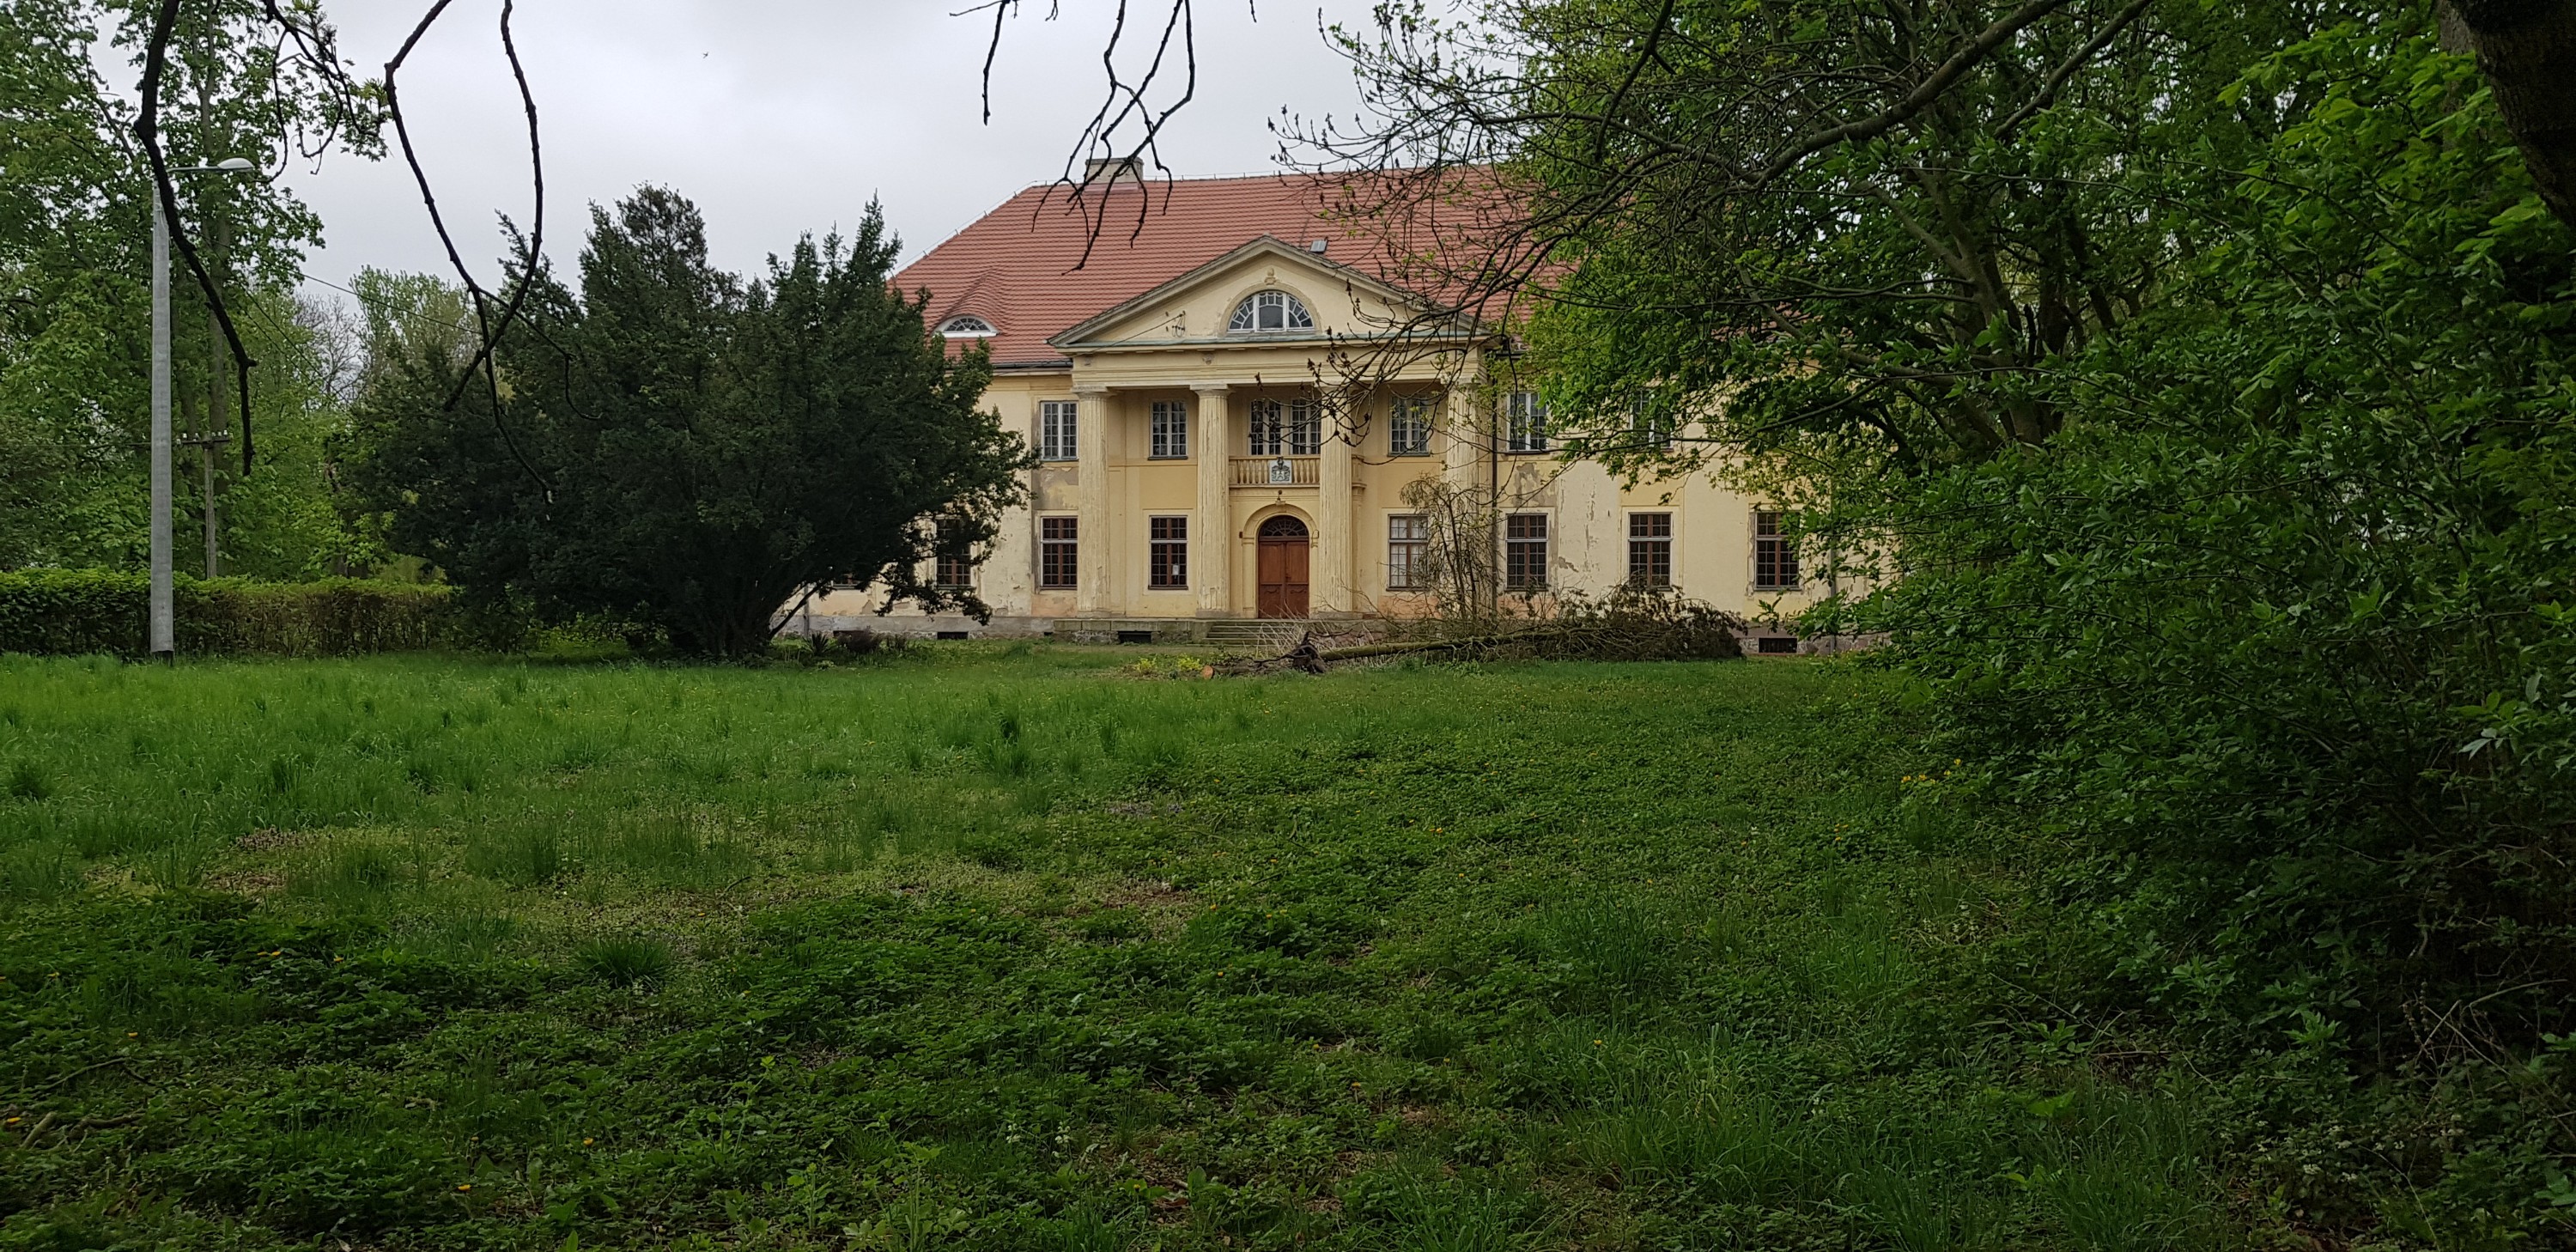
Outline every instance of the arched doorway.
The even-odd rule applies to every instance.
[[[1307,615],[1309,604],[1309,531],[1297,517],[1282,515],[1266,519],[1258,528],[1258,617],[1300,619]]]

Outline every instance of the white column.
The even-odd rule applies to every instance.
[[[1471,390],[1453,387],[1442,395],[1434,435],[1444,477],[1455,489],[1482,486],[1485,479],[1483,433],[1474,413]]]
[[[1076,612],[1085,616],[1099,614],[1108,601],[1109,555],[1114,538],[1111,534],[1108,461],[1110,432],[1108,388],[1077,385],[1077,556]]]
[[[1197,612],[1200,617],[1232,617],[1233,613],[1230,589],[1231,563],[1235,555],[1231,502],[1231,457],[1234,449],[1228,386],[1221,384],[1195,385],[1195,426],[1191,453],[1197,458],[1197,509],[1192,521],[1190,574],[1196,593]]]
[[[1352,432],[1358,424],[1335,422],[1326,431],[1318,466],[1317,529],[1312,576],[1315,584],[1313,609],[1320,615],[1340,615],[1352,612],[1351,573],[1353,563],[1352,470]]]

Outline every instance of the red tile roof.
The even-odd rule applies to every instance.
[[[1267,233],[1301,247],[1318,238],[1328,240],[1327,259],[1364,270],[1400,287],[1422,290],[1422,281],[1408,281],[1408,248],[1388,239],[1375,216],[1360,210],[1385,174],[1240,176],[1092,186],[1079,206],[1062,183],[1030,187],[930,250],[894,277],[898,290],[931,292],[927,316],[933,326],[958,313],[981,315],[999,331],[989,341],[995,366],[1063,366],[1066,359],[1045,341],[1060,331],[1186,273]]]

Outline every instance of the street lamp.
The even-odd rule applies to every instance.
[[[152,308],[150,475],[150,543],[149,644],[153,657],[167,659],[175,657],[175,619],[172,562],[172,360],[169,273],[170,222],[156,186],[153,193],[151,298]],[[256,171],[256,163],[236,156],[208,166],[172,167],[170,174],[219,173],[238,174]]]

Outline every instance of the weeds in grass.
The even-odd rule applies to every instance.
[[[560,836],[553,829],[517,827],[483,830],[470,837],[464,848],[463,864],[467,872],[514,887],[527,888],[550,886],[572,870]]]
[[[171,839],[140,853],[135,860],[135,875],[142,881],[162,889],[185,889],[200,886],[222,848],[216,842],[198,837],[181,837]]]
[[[2168,1099],[2089,1088],[2079,1093],[2062,1118],[2031,1134],[2027,1147],[2034,1164],[2026,1177],[2030,1188],[2046,1198],[2057,1226],[2077,1246],[2097,1252],[2153,1252],[2209,1246],[2217,1213],[2202,1166],[2199,1139],[2184,1114]]]
[[[8,798],[15,801],[40,802],[52,797],[55,790],[54,782],[47,772],[34,762],[20,761],[12,764],[8,772],[5,787]]]
[[[1109,908],[1088,913],[1070,920],[1068,927],[1075,936],[1096,943],[1115,943],[1144,937],[1149,932],[1142,918],[1135,910],[1127,908]]]
[[[594,980],[616,986],[657,986],[667,978],[676,962],[668,945],[657,939],[643,936],[612,936],[595,939],[581,945],[574,954],[575,966]]]
[[[1539,946],[1559,963],[1566,976],[1560,994],[1568,1007],[1577,1012],[1623,1013],[1642,1009],[1669,987],[1674,973],[1672,937],[1661,918],[1642,900],[1588,900],[1559,906],[1544,913],[1534,925]]]
[[[1811,667],[1392,668],[1300,683],[1103,681],[1135,655],[941,645],[890,663],[827,669],[526,668],[423,661],[126,669],[0,659],[7,704],[41,711],[4,746],[56,789],[0,803],[0,1001],[28,1023],[10,1057],[66,1123],[144,1113],[160,1148],[124,1124],[39,1136],[6,1233],[77,1246],[214,1244],[134,1217],[153,1203],[220,1217],[243,1252],[326,1243],[478,1246],[503,1214],[589,1246],[662,1245],[693,1231],[752,1247],[1296,1247],[1494,1252],[1540,1245],[2177,1248],[2225,1241],[2205,1150],[2141,1096],[2077,1094],[2045,1115],[1956,1095],[2082,1069],[2026,1046],[2019,1009],[1960,990],[2015,888],[2008,872],[1953,858],[1975,841],[1889,838],[1866,857],[1818,856],[1816,831],[1900,828],[1894,796],[1815,770],[1814,702],[1860,682]],[[137,1200],[79,1218],[83,1177],[118,1177]],[[1833,741],[1836,762],[1903,748]],[[150,1049],[184,1038],[185,1064]]]
[[[362,842],[330,847],[298,869],[288,881],[290,891],[355,911],[368,911],[380,906],[383,897],[411,883],[410,867],[401,853],[379,844]]]
[[[509,913],[464,909],[443,912],[419,918],[399,931],[399,938],[413,950],[436,956],[457,956],[475,959],[490,959],[516,940],[525,927],[519,918]]]
[[[1123,667],[1120,672],[1134,677],[1152,679],[1195,679],[1205,676],[1214,659],[1201,656],[1175,653],[1143,656]]]
[[[54,900],[73,894],[80,889],[83,879],[82,859],[70,849],[50,841],[23,840],[0,850],[0,898],[16,900]]]
[[[1109,1223],[1096,1206],[1084,1204],[1075,1206],[1056,1222],[1057,1246],[1062,1252],[1123,1252],[1126,1242],[1117,1229]]]

